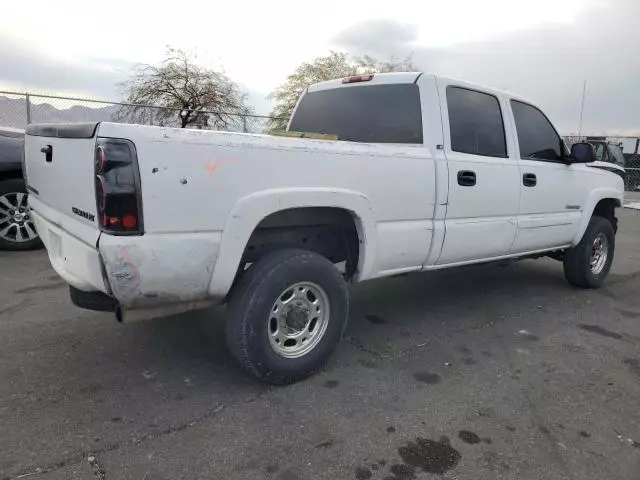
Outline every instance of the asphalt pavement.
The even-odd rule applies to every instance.
[[[50,267],[45,252],[0,253],[0,479],[257,479],[292,480],[323,479],[545,479],[640,479],[640,211],[621,210],[615,262],[605,288],[595,291],[578,290],[565,283],[560,262],[544,259],[403,276],[354,286],[350,323],[344,339],[324,372],[308,380],[288,387],[266,387],[245,374],[230,357],[224,343],[221,308],[129,325],[118,325],[112,315],[79,310],[70,303],[67,288]]]

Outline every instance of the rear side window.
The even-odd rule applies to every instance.
[[[448,86],[446,91],[451,141],[451,149],[456,152],[495,157],[507,157],[505,134],[502,115],[498,99],[493,95],[460,87]]]
[[[358,142],[422,144],[423,140],[419,87],[414,84],[389,84],[385,85],[352,86],[316,91],[305,94],[294,114],[289,127],[290,131],[336,134],[339,140]]]
[[[554,161],[561,161],[563,157],[562,153],[564,149],[561,139],[545,115],[538,109],[525,103],[514,100],[512,100],[511,105],[513,112],[516,127],[521,158],[526,159]]]

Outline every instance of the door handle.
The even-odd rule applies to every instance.
[[[458,184],[462,186],[476,186],[476,172],[463,170],[458,172],[457,176]]]
[[[45,161],[49,163],[52,162],[52,147],[51,145],[47,145],[41,148],[41,152],[45,154]]]
[[[532,187],[536,186],[537,182],[537,178],[535,174],[530,173],[527,173],[523,174],[523,185],[527,187]]]

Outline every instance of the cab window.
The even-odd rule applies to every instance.
[[[512,100],[511,105],[514,117],[521,159],[527,159],[547,161],[562,161],[564,157],[564,145],[556,131],[545,115],[537,108],[523,102]]]
[[[451,150],[456,152],[495,157],[507,157],[505,134],[502,115],[498,99],[493,95],[461,87],[448,86],[446,92],[451,142]]]

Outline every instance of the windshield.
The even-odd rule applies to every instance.
[[[617,145],[610,145],[610,151],[612,155],[612,161],[616,164],[623,166],[625,165],[625,161],[623,153],[621,147]]]
[[[400,143],[421,144],[423,140],[419,90],[416,84],[385,84],[383,85],[352,86],[316,91],[305,94],[295,112],[289,127],[289,131],[335,134],[339,140],[375,143]]]
[[[607,161],[605,144],[604,143],[590,142],[593,147],[594,151],[594,154],[596,161]]]

